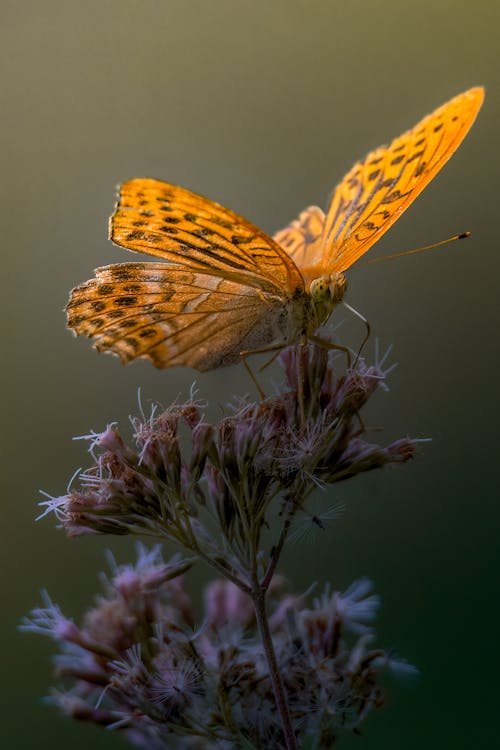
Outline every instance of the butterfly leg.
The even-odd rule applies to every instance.
[[[351,370],[351,351],[347,347],[340,345],[334,344],[319,337],[314,335],[310,335],[309,340],[320,347],[329,351],[332,350],[336,350],[345,353],[347,360],[347,368]]]
[[[343,300],[343,305],[352,313],[356,316],[365,324],[366,328],[366,333],[360,345],[354,361],[354,366],[355,366],[361,354],[362,350],[370,337],[371,333],[371,328],[369,323],[367,319],[357,310],[344,301]]]
[[[244,364],[262,399],[266,397],[255,375],[246,360],[247,356],[251,355],[272,352],[276,352],[269,361],[264,364],[263,368],[271,364],[278,355],[288,344],[285,342],[281,342],[274,345],[257,349],[242,351],[240,355]],[[297,392],[301,425],[303,430],[305,426],[305,414],[303,384],[304,358],[306,351],[307,340],[306,336],[302,336],[299,343],[298,359],[298,377]],[[340,347],[345,351],[350,355],[346,348]]]
[[[264,400],[266,396],[250,366],[247,361],[248,356],[256,354],[262,354],[270,352],[276,352],[276,354],[272,357],[270,361],[265,364],[264,367],[268,366],[285,346],[288,345],[284,342],[279,343],[271,346],[248,350],[240,352],[241,359],[257,390],[261,399]]]

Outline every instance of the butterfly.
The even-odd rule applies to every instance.
[[[345,272],[385,233],[450,158],[468,132],[483,102],[484,90],[478,86],[456,96],[388,145],[378,148],[352,167],[335,189],[326,214],[317,205],[306,208],[291,224],[271,237],[249,221],[217,203],[181,187],[150,178],[132,179],[121,186],[115,211],[110,220],[110,239],[119,246],[160,258],[162,262],[129,262],[96,268],[95,277],[72,289],[66,310],[69,329],[92,338],[96,350],[116,353],[124,363],[143,357],[161,369],[182,364],[204,371],[239,362],[243,352],[262,351],[313,338],[317,329],[326,322],[335,307],[343,300],[347,284]]]

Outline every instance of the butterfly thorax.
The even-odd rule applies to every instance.
[[[343,299],[347,286],[347,281],[345,277],[342,273],[331,273],[333,274],[319,276],[312,281],[310,285],[309,292],[311,302],[310,313],[306,322],[306,334],[311,335],[322,325],[327,321],[333,310]]]

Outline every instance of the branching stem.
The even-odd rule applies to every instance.
[[[267,569],[261,581],[261,588],[265,591],[267,591],[272,579],[280,556],[290,528],[294,512],[292,507],[288,512],[283,524],[278,541],[272,552],[270,561]]]

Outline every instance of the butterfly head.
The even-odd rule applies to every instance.
[[[327,275],[323,275],[316,278],[311,282],[309,292],[311,297],[314,313],[315,320],[313,324],[315,328],[323,324],[328,318],[333,310],[343,299],[347,286],[347,281],[345,276],[341,273],[334,273]]]
[[[341,273],[333,273],[329,275],[324,275],[314,279],[310,285],[310,294],[315,304],[331,304],[335,305],[341,302],[345,293],[347,285],[346,277]]]

